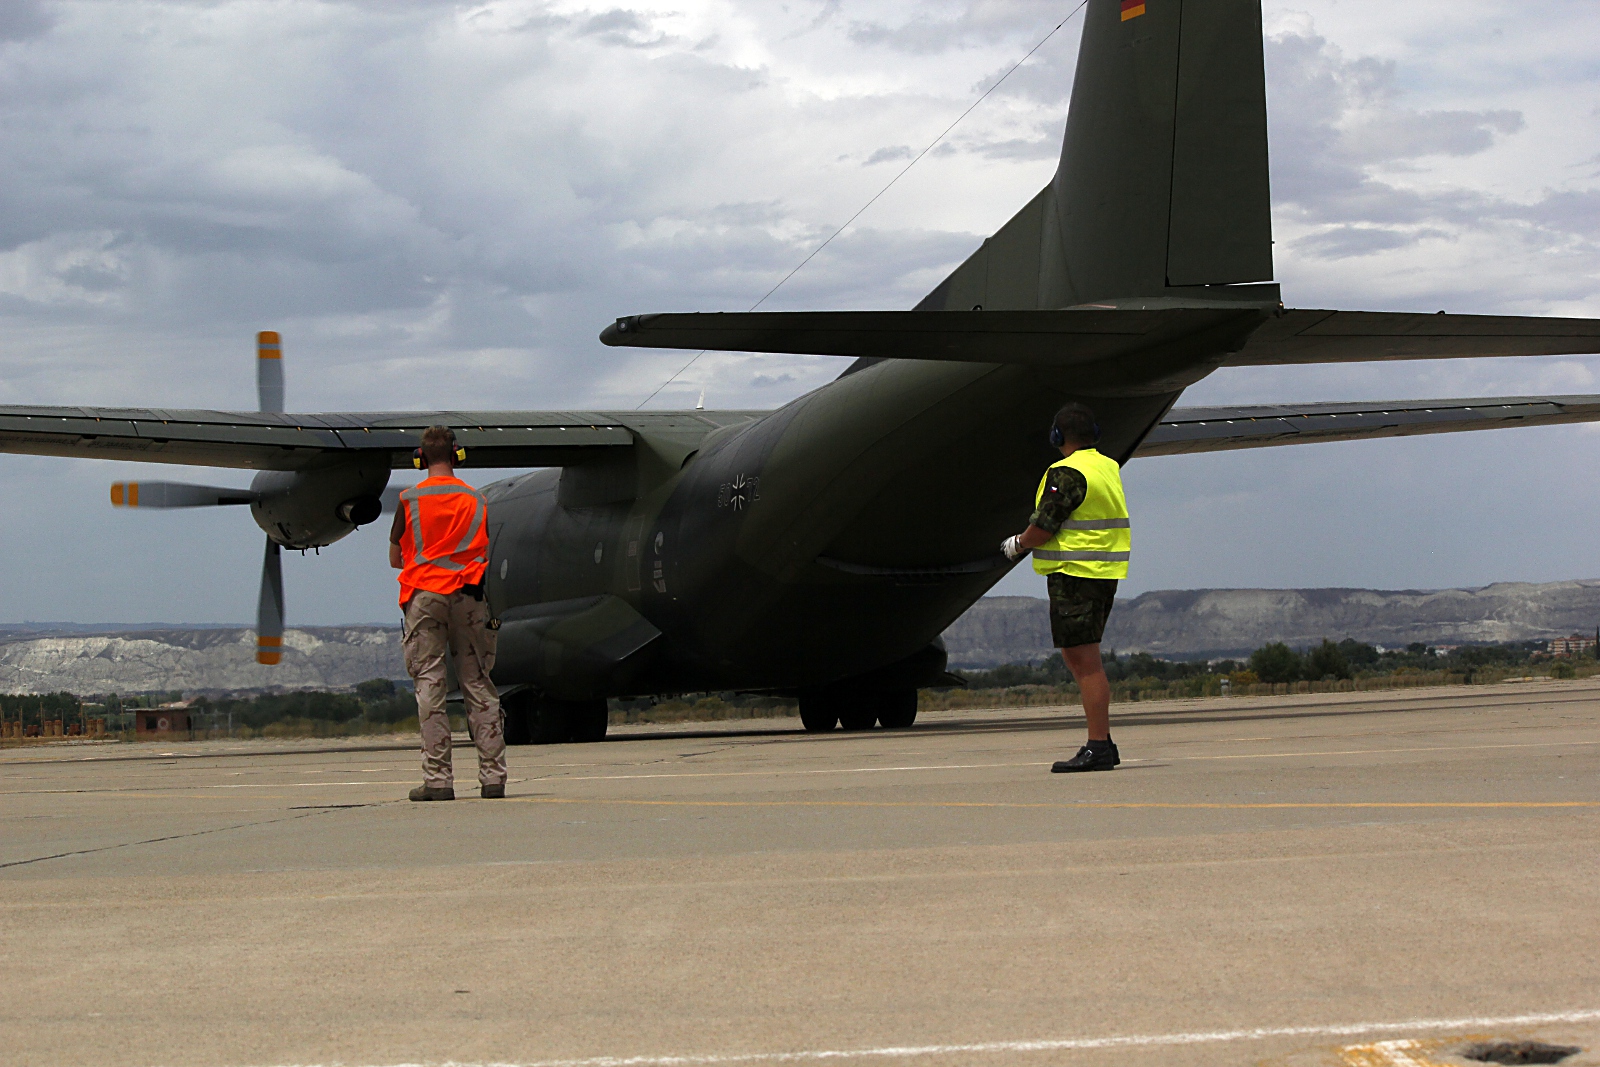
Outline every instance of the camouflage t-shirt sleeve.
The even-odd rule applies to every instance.
[[[1071,514],[1084,500],[1087,494],[1087,480],[1081,472],[1071,467],[1052,467],[1048,474],[1044,491],[1037,508],[1030,519],[1030,524],[1052,533],[1058,532]]]

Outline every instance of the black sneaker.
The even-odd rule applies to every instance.
[[[1112,771],[1121,761],[1114,743],[1108,749],[1098,752],[1094,751],[1088,745],[1083,746],[1075,756],[1068,760],[1055,762],[1051,768],[1052,773],[1064,773],[1086,771]]]
[[[505,797],[505,785],[503,784],[489,784],[481,785],[480,790],[480,797],[483,799],[500,799]]]
[[[424,784],[412,789],[409,794],[409,799],[416,802],[431,801],[453,801],[456,797],[452,786],[437,787]]]

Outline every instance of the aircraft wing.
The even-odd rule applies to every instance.
[[[1600,395],[1520,397],[1229,407],[1173,408],[1136,450],[1135,457],[1161,456],[1259,447],[1569,423],[1600,421]]]
[[[599,335],[604,344],[617,346],[831,355],[1075,366],[1166,348],[1229,354],[1222,365],[1229,366],[1504,356],[1600,353],[1600,319],[1400,313],[1286,309],[1257,302],[1190,301],[1152,297],[1058,310],[674,313],[619,318]]]
[[[545,467],[570,465],[608,450],[633,447],[639,433],[698,433],[758,416],[760,412],[653,411],[649,412],[515,411],[281,414],[195,410],[58,407],[0,407],[0,452],[255,469],[298,470],[328,455],[387,452],[390,468],[407,469],[423,428],[438,423],[451,426],[468,452],[467,467]]]

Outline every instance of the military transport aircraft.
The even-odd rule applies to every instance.
[[[1223,366],[1600,352],[1600,320],[1286,309],[1273,282],[1260,0],[1089,0],[1060,165],[1049,185],[911,311],[645,315],[619,318],[600,335],[606,345],[858,356],[840,378],[773,411],[283,413],[282,365],[271,334],[259,354],[260,412],[22,407],[0,408],[0,451],[258,469],[250,490],[134,482],[113,490],[113,502],[150,508],[247,503],[267,538],[257,638],[262,662],[276,662],[284,626],[279,551],[327,545],[377,517],[390,470],[408,467],[421,428],[438,421],[456,427],[471,466],[541,468],[488,486],[491,545],[488,597],[502,625],[495,679],[504,694],[509,740],[545,742],[603,737],[607,697],[715,690],[795,693],[807,730],[911,726],[919,690],[945,677],[940,633],[1009,570],[998,543],[1024,522],[1039,472],[1053,457],[1044,432],[1055,409],[1072,398],[1092,404],[1103,428],[1101,450],[1123,462],[1136,457],[1350,439],[1600,420],[1600,395],[1174,409],[1182,390]],[[941,516],[907,530],[908,513]]]

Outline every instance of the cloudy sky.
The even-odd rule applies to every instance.
[[[253,408],[253,332],[270,327],[284,333],[291,408],[316,411],[445,407],[634,408],[681,366],[681,354],[632,354],[600,347],[594,335],[617,314],[655,310],[744,310],[869,198],[1077,4],[1072,0],[675,0],[657,5],[525,0],[467,4],[409,0],[181,2],[0,0],[0,403]],[[1266,2],[1277,272],[1291,306],[1600,316],[1600,6],[1588,1]],[[1439,587],[1600,575],[1600,437],[1587,428],[1557,428],[1135,462],[1125,473],[1136,516],[1137,560],[1125,591],[1210,586]],[[253,618],[262,535],[243,511],[113,512],[106,499],[111,479],[173,476],[244,485],[248,474],[0,455],[9,502],[0,512],[0,621],[244,621]],[[865,215],[767,302],[771,309],[909,307],[1048,180],[1058,154],[1081,23],[1074,19]],[[1190,392],[1191,403],[1600,392],[1593,358],[1223,371]],[[381,531],[370,528],[315,557],[285,561],[291,623],[391,621],[395,614]],[[707,356],[649,406],[773,407],[837,375],[841,359]],[[1035,579],[1016,574],[1000,590],[1039,593]]]

